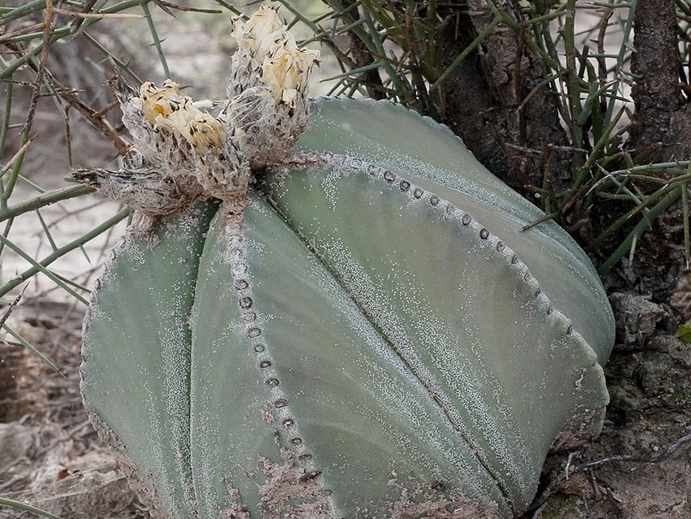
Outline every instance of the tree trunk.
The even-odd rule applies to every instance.
[[[629,139],[627,146],[633,155],[645,154],[646,160],[663,162],[688,159],[691,148],[691,116],[680,86],[682,66],[678,45],[677,28],[677,18],[674,0],[638,0],[634,19],[634,42],[635,48],[631,64],[635,82],[632,92],[635,108]]]
[[[508,183],[524,192],[543,187],[545,172],[556,189],[563,189],[568,183],[570,153],[554,147],[568,146],[567,135],[560,124],[557,103],[553,93],[540,84],[546,77],[545,67],[523,44],[518,34],[500,23],[454,72],[444,84],[445,111],[444,122],[463,139],[466,145],[487,168]],[[492,23],[494,15],[484,0],[467,0],[467,11],[456,10],[457,24],[448,24],[441,36],[442,64],[447,68],[478,35]],[[517,21],[524,17],[516,0],[497,1],[497,7]]]

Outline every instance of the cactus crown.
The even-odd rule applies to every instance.
[[[251,172],[282,163],[291,153],[295,143],[306,128],[308,119],[308,76],[319,55],[317,51],[299,49],[293,37],[279,18],[277,10],[270,7],[261,7],[248,21],[234,19],[232,34],[238,41],[238,51],[233,55],[227,102],[217,117],[199,108],[204,103],[196,103],[182,92],[180,86],[172,80],[166,80],[161,88],[148,81],[136,92],[124,85],[119,87],[119,96],[123,112],[123,121],[135,141],[128,162],[133,170],[150,172],[155,169],[159,177],[131,175],[136,187],[127,182],[127,170],[111,179],[108,196],[124,201],[150,217],[167,216],[182,208],[172,200],[172,207],[161,208],[159,201],[151,203],[151,190],[160,192],[160,177],[165,178],[184,194],[185,205],[199,197],[212,197],[242,205],[246,198],[251,178]],[[142,192],[141,201],[132,193],[138,189]],[[88,180],[78,172],[75,176],[82,181]]]

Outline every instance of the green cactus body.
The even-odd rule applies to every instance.
[[[524,233],[520,229],[543,214],[488,173],[446,128],[389,103],[323,99],[314,103],[308,132],[301,137],[293,164],[262,175],[242,214],[229,214],[213,202],[200,202],[157,227],[155,239],[128,234],[108,263],[85,322],[83,388],[87,409],[165,517],[248,517],[507,517],[527,507],[534,495],[543,459],[556,436],[582,439],[598,434],[607,397],[602,369],[613,343],[613,318],[603,290],[589,260],[568,235],[550,221]]]

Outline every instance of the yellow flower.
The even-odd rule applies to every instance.
[[[142,112],[145,119],[151,124],[155,124],[156,119],[159,115],[165,117],[178,110],[183,102],[183,96],[181,96],[181,90],[178,84],[170,80],[166,80],[162,88],[158,88],[151,82],[144,82],[140,88],[140,103]]]
[[[166,80],[161,88],[156,87],[153,83],[149,82],[143,84],[140,89],[140,97],[132,100],[134,106],[140,108],[143,116],[155,128],[165,128],[175,135],[181,136],[202,155],[208,150],[220,151],[225,134],[225,129],[223,123],[209,114],[195,107],[190,97],[181,95],[181,90],[178,84],[170,80]]]
[[[281,22],[276,9],[263,7],[247,21],[234,20],[232,34],[238,41],[238,49],[232,57],[231,79],[228,85],[228,103],[220,115],[229,127],[227,134],[234,148],[240,150],[252,169],[261,169],[271,164],[279,164],[291,153],[298,136],[305,131],[308,120],[309,105],[307,101],[309,72],[320,54],[316,51],[300,49],[294,37]]]
[[[268,86],[276,99],[293,107],[298,93],[305,89],[309,73],[319,55],[318,51],[280,48],[274,52],[272,57],[265,56],[262,66],[262,73],[260,80]]]

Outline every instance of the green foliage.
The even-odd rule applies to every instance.
[[[691,322],[685,322],[678,327],[676,332],[676,336],[681,340],[688,343],[691,343]]]

